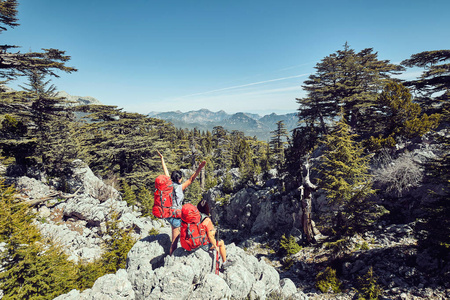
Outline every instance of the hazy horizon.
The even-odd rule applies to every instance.
[[[204,108],[214,111],[222,109],[230,113],[242,111],[261,114],[295,112],[298,107],[296,99],[305,95],[301,87],[305,79],[315,71],[314,66],[325,57],[342,49],[345,43],[358,52],[366,48],[373,48],[379,59],[398,63],[414,54],[429,50],[450,49],[449,31],[443,29],[450,28],[450,18],[437,17],[435,10],[450,11],[450,1],[442,0],[427,2],[416,0],[406,2],[402,1],[308,1],[288,0],[280,2],[266,1],[219,2],[215,1],[132,1],[81,0],[77,1],[21,0],[18,7],[19,26],[1,33],[6,44],[22,46],[20,51],[38,51],[42,48],[55,48],[65,51],[72,59],[66,64],[79,70],[73,74],[58,73],[60,78],[51,79],[58,89],[73,95],[85,95],[93,97],[105,104],[118,106],[126,111],[144,113],[152,111],[186,111]],[[419,74],[408,69],[408,77]]]

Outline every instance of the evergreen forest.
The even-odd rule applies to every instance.
[[[107,229],[114,238],[104,244],[105,254],[95,263],[75,263],[70,261],[60,245],[43,237],[33,223],[36,217],[31,206],[16,196],[12,178],[44,174],[47,179],[57,181],[60,192],[68,192],[64,178],[71,171],[70,163],[76,159],[83,160],[98,177],[115,182],[123,200],[145,217],[152,217],[154,180],[162,171],[158,150],[163,154],[169,170],[182,170],[187,175],[192,174],[204,159],[207,163],[205,169],[185,194],[196,205],[211,188],[219,186],[226,197],[221,204],[226,206],[233,194],[246,187],[259,185],[276,173],[281,183],[277,192],[281,195],[300,190],[299,198],[303,207],[303,241],[296,243],[280,233],[283,256],[289,258],[291,249],[321,242],[315,233],[316,227],[335,245],[356,234],[362,234],[383,222],[406,217],[391,207],[391,203],[408,202],[404,196],[411,187],[424,186],[430,188],[424,192],[433,200],[425,202],[418,215],[411,216],[418,222],[415,231],[420,247],[428,248],[442,266],[448,266],[450,258],[450,211],[449,182],[450,50],[431,50],[407,56],[399,65],[379,58],[375,49],[354,50],[346,42],[342,48],[318,61],[314,72],[302,84],[307,96],[293,100],[298,102],[298,127],[292,132],[287,131],[282,121],[278,122],[268,142],[217,126],[211,131],[188,130],[175,127],[170,123],[108,105],[77,105],[55,95],[57,88],[50,79],[76,72],[64,50],[43,48],[41,52],[22,52],[15,50],[19,45],[0,45],[0,171],[2,176],[0,194],[0,288],[3,292],[3,299],[52,299],[75,288],[81,290],[91,287],[97,278],[124,267],[126,256],[134,241],[126,230],[119,228],[113,218]],[[382,159],[394,156],[397,148],[425,141],[432,141],[440,148],[439,155],[419,164],[408,160],[405,169],[380,175],[374,170],[387,170],[390,164]],[[18,26],[18,0],[2,0],[0,4],[0,33]],[[410,68],[421,68],[421,75],[412,81],[399,80],[398,76]],[[329,209],[318,215],[313,203],[319,193],[325,199]],[[27,81],[19,92],[8,88],[8,82],[24,77]],[[449,269],[437,271],[443,282],[450,282]],[[331,267],[318,275],[318,279],[336,276]],[[368,293],[376,290],[371,277],[366,280]],[[231,170],[240,173],[239,180],[233,179]],[[378,295],[365,299],[377,299]]]

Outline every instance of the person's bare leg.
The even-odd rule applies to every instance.
[[[226,250],[225,245],[223,240],[220,240],[218,244],[219,248],[219,252],[222,258],[222,261],[225,262],[227,258],[226,257]]]
[[[180,228],[178,227],[179,228],[172,227],[172,242],[169,253],[171,256],[173,252],[174,252],[177,247],[178,242],[180,234]]]

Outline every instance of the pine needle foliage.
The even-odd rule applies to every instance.
[[[326,269],[320,272],[316,275],[316,284],[315,284],[318,289],[324,293],[330,292],[339,293],[341,292],[341,285],[342,285],[340,281],[337,277],[336,274],[336,270],[332,269],[331,267],[327,267]]]
[[[287,143],[289,139],[287,134],[288,134],[287,130],[283,121],[279,121],[276,123],[277,127],[276,130],[270,132],[272,135],[269,143],[271,152],[271,159],[272,159],[271,163],[279,169],[283,168],[285,161],[285,148]]]
[[[367,273],[362,277],[358,277],[358,290],[357,288],[358,294],[358,300],[379,300],[382,295],[383,291],[379,284],[377,282],[377,278],[374,274],[373,269],[373,267],[370,267]]]
[[[318,171],[321,175],[319,183],[321,188],[325,191],[329,204],[336,208],[336,213],[334,217],[334,225],[335,229],[338,234],[350,233],[361,229],[370,224],[373,217],[370,212],[372,208],[372,203],[368,200],[370,195],[374,193],[372,186],[371,177],[369,173],[369,157],[363,154],[364,150],[359,143],[354,141],[355,135],[350,133],[350,126],[342,119],[336,123],[333,131],[329,134],[325,136],[323,143],[325,148]]]
[[[291,256],[299,252],[302,248],[295,240],[295,239],[293,236],[289,235],[289,237],[287,237],[283,234],[280,240],[280,247],[287,256]]]
[[[132,188],[124,179],[122,182],[122,198],[127,204],[130,208],[131,206],[134,211],[137,202],[136,196]]]
[[[417,96],[414,100],[419,103],[425,112],[435,112],[443,114],[443,110],[448,107],[449,94],[450,88],[450,82],[449,78],[450,74],[450,52],[449,48],[444,50],[438,50],[426,51],[414,54],[408,59],[404,60],[401,64],[407,67],[413,68],[416,67],[423,68],[424,70],[420,77],[414,80],[405,82],[405,85],[411,88]]]
[[[134,238],[130,235],[129,230],[124,230],[126,229],[120,227],[119,214],[113,210],[112,210],[110,214],[110,220],[106,222],[106,236],[109,236],[111,238],[105,239],[103,247],[104,253],[101,258],[100,263],[101,263],[104,274],[113,273],[122,268],[123,270],[126,266],[126,258],[128,253],[131,249],[135,242]]]
[[[202,192],[200,184],[198,180],[196,180],[190,185],[188,189],[185,190],[185,200],[193,204],[193,205],[197,205],[202,199]]]
[[[79,262],[77,265],[77,271],[76,275],[77,281],[76,279],[77,286],[76,288],[81,291],[92,287],[97,279],[106,274],[102,266],[100,259],[96,260],[97,261],[86,263],[88,262]]]
[[[378,103],[371,108],[374,112],[371,117],[367,122],[369,130],[372,134],[366,143],[370,149],[377,150],[386,147],[393,147],[399,139],[409,139],[421,136],[427,132],[437,127],[440,119],[440,115],[436,114],[431,115],[421,114],[421,110],[420,106],[412,101],[412,96],[409,90],[400,83],[392,82],[387,83],[379,97]]]
[[[154,198],[153,194],[146,188],[144,187],[142,188],[141,188],[136,198],[136,201],[140,204],[142,216],[155,218],[152,213],[152,209],[154,204]]]
[[[46,243],[42,240],[38,230],[31,222],[34,216],[30,212],[29,207],[14,197],[14,188],[6,187],[1,182],[0,187],[0,241],[6,243],[5,250],[0,257],[3,270],[0,274],[0,288],[4,294],[3,299],[52,299],[59,295],[67,292],[76,287],[76,266],[67,260],[68,256],[64,253],[60,247],[51,243]]]
[[[346,43],[343,49],[329,55],[316,65],[316,73],[309,76],[303,86],[307,93],[307,97],[298,99],[299,107],[299,118],[300,124],[305,126],[311,134],[311,139],[328,133],[329,126],[341,113],[353,130],[359,131],[365,127],[365,116],[367,108],[373,106],[376,101],[378,92],[384,84],[385,80],[390,78],[391,74],[396,74],[405,68],[391,63],[387,60],[378,60],[378,54],[370,47],[357,52]]]
[[[169,144],[173,127],[161,120],[153,119],[137,113],[127,113],[113,106],[100,105],[76,107],[79,111],[85,113],[85,124],[79,128],[82,147],[86,149],[84,157],[80,157],[90,166],[93,171],[102,176],[112,172],[122,179],[126,180],[130,186],[151,186],[153,180],[156,176],[161,167],[159,157],[155,150],[170,149]],[[169,155],[164,155],[169,168],[173,162]]]

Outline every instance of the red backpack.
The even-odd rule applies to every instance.
[[[181,216],[182,222],[180,234],[180,242],[182,247],[187,250],[190,251],[202,245],[207,245],[209,242],[206,232],[206,226],[201,223],[203,221],[200,214],[199,210],[195,206],[190,203],[188,203],[182,206],[181,212]]]
[[[166,218],[171,217],[180,218],[181,210],[172,208],[173,202],[173,185],[171,180],[169,176],[164,175],[160,175],[156,177],[155,183],[154,204],[152,210],[153,215],[158,218]]]

